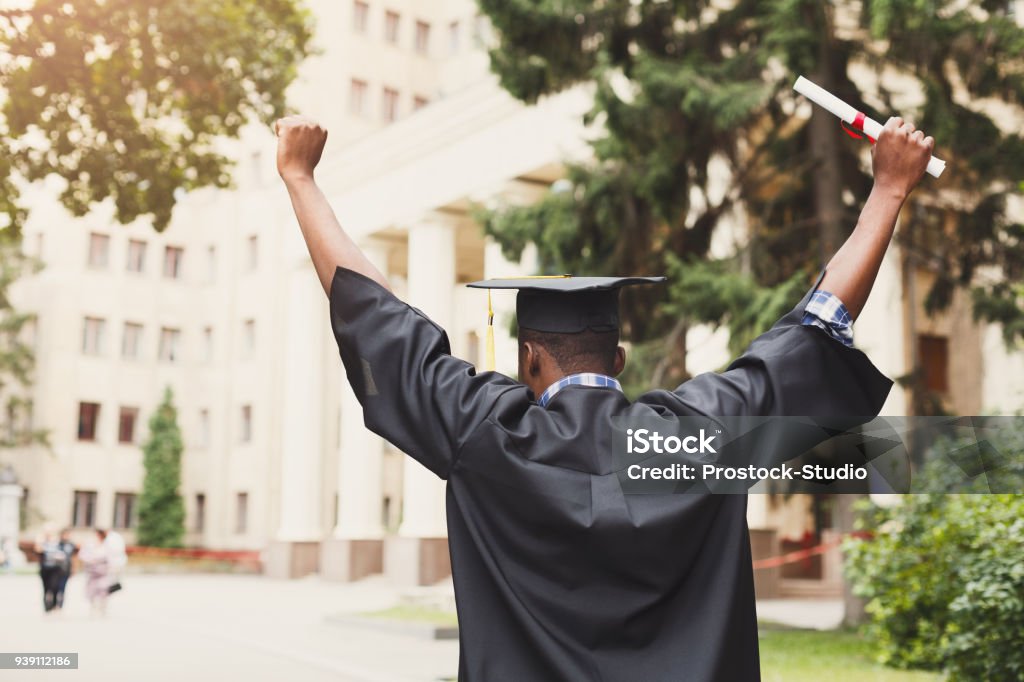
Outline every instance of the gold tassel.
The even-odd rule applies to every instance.
[[[485,346],[485,367],[486,371],[495,371],[496,367],[495,354],[495,346],[493,322],[494,315],[491,298],[491,290],[488,288],[488,322],[486,331]]]
[[[494,332],[493,323],[494,312],[492,306],[491,289],[487,289],[488,301],[488,320],[485,339],[485,371],[496,371]],[[545,279],[568,278],[572,275],[564,274],[566,275],[539,275],[520,277],[513,279]]]

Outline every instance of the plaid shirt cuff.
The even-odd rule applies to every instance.
[[[818,290],[813,293],[810,301],[805,309],[805,313],[801,321],[805,325],[815,326],[823,330],[833,338],[849,347],[853,347],[853,334],[852,327],[853,321],[846,307],[839,298],[827,291]]]

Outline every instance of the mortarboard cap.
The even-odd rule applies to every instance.
[[[500,289],[517,289],[517,319],[520,327],[542,332],[561,333],[577,333],[588,330],[597,331],[612,331],[619,328],[619,291],[624,286],[663,283],[666,277],[576,277],[565,275],[484,280],[467,284],[471,288]],[[493,315],[488,298],[489,316],[487,336],[488,369],[493,369]]]

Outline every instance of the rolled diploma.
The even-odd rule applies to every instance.
[[[859,112],[853,107],[800,75],[793,87],[799,93],[838,117],[847,124],[852,124]],[[873,139],[877,139],[882,133],[883,125],[865,115],[863,123],[863,132]],[[945,161],[932,156],[925,171],[937,179],[945,169]]]

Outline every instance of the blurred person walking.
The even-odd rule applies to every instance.
[[[66,528],[60,532],[57,547],[61,562],[55,577],[55,591],[54,596],[55,602],[54,609],[62,610],[66,586],[72,572],[73,557],[78,551],[77,547],[70,539],[70,529]]]
[[[105,615],[110,585],[110,571],[106,545],[104,544],[105,532],[96,528],[94,537],[80,550],[80,558],[87,578],[86,593],[94,615]]]
[[[97,533],[102,538],[108,561],[109,577],[109,594],[122,589],[121,582],[123,571],[127,563],[126,543],[121,535],[117,531],[97,529]]]
[[[53,524],[48,523],[44,526],[42,534],[36,539],[35,550],[39,557],[39,573],[43,585],[44,607],[45,612],[49,613],[57,607],[57,594],[64,557],[61,551],[56,528]]]

